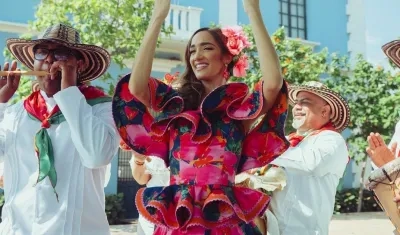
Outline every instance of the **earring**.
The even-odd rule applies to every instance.
[[[230,76],[229,72],[227,66],[228,68],[228,64],[225,64],[225,69],[223,73],[223,76],[227,81]]]

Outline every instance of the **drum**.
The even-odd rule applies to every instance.
[[[376,200],[382,209],[390,219],[392,223],[395,227],[398,233],[400,233],[400,212],[398,208],[400,204],[393,201],[393,199],[395,196],[395,190],[398,191],[400,187],[400,158],[397,158],[380,168],[373,171],[368,179],[366,183],[366,187],[374,192]]]

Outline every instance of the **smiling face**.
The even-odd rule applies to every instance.
[[[295,102],[293,109],[293,127],[301,132],[305,132],[311,130],[315,130],[319,129],[329,121],[331,113],[330,107],[326,101],[320,97],[312,93],[303,91],[298,93]]]
[[[227,54],[225,49],[220,46],[221,42],[217,42],[213,35],[208,31],[204,30],[199,32],[193,36],[189,49],[189,62],[194,74],[198,80],[205,81],[222,84],[226,81],[224,80],[223,74],[226,69],[226,65],[230,63],[232,59],[231,55]]]

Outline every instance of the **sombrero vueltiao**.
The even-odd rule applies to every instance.
[[[337,93],[328,88],[323,84],[319,82],[314,81],[310,81],[302,85],[289,85],[289,100],[293,105],[299,92],[303,91],[312,93],[320,97],[326,101],[330,105],[332,113],[331,116],[331,120],[333,124],[338,132],[342,132],[348,125],[350,120],[350,110],[348,105],[344,98]]]
[[[77,51],[82,54],[85,66],[80,73],[79,80],[81,82],[85,82],[93,80],[99,77],[106,72],[110,64],[110,54],[104,49],[94,45],[82,44],[80,39],[79,32],[75,29],[69,26],[62,24],[59,24],[48,27],[40,39],[28,40],[17,38],[11,38],[6,41],[6,45],[15,58],[30,69],[33,70],[34,59],[33,52],[33,47],[38,44],[45,42],[53,42]]]
[[[400,40],[394,40],[382,46],[382,49],[383,51],[386,55],[396,66],[400,68]]]

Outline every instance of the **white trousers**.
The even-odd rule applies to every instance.
[[[156,227],[152,223],[148,221],[140,215],[139,214],[137,230],[137,235],[152,235],[154,232],[154,227]]]
[[[265,214],[267,218],[267,235],[280,235],[280,233],[277,219],[276,218],[272,212],[271,212],[268,208],[265,213]]]

